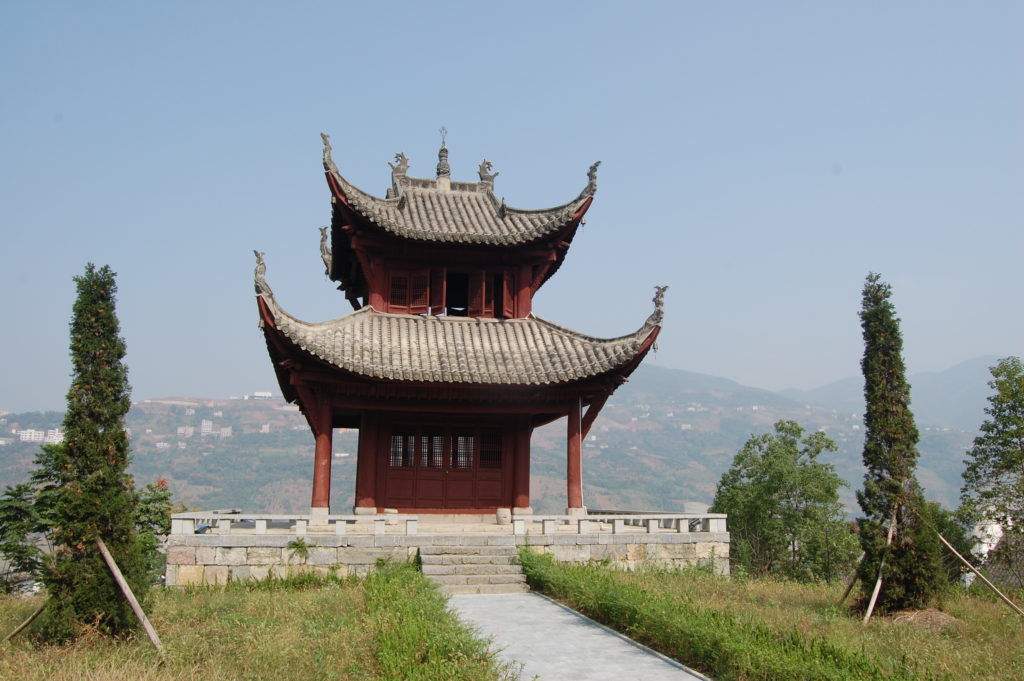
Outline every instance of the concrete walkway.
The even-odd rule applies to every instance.
[[[692,681],[696,679],[707,681],[707,677],[638,644],[564,606],[536,593],[485,595],[455,595],[450,597],[450,606],[463,621],[477,628],[484,637],[491,637],[501,659],[522,664],[522,680],[536,679],[542,681]]]

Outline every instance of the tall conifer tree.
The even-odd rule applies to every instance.
[[[70,325],[72,374],[64,422],[65,446],[52,450],[52,478],[56,484],[54,543],[56,547],[53,565],[43,578],[50,595],[41,631],[43,637],[55,642],[72,638],[81,624],[92,624],[107,634],[121,635],[135,627],[134,615],[98,551],[96,540],[103,539],[140,602],[144,598],[148,581],[145,549],[136,532],[137,496],[126,470],[129,460],[129,445],[123,420],[130,407],[124,344],[115,311],[116,277],[107,265],[98,269],[90,262],[81,277],[75,277],[77,296]]]
[[[865,381],[865,435],[863,462],[866,469],[864,487],[856,496],[865,517],[858,520],[862,548],[865,555],[858,569],[865,598],[870,598],[881,569],[882,589],[876,607],[882,612],[924,606],[941,585],[941,556],[937,537],[923,522],[924,502],[915,474],[919,435],[910,406],[910,387],[906,380],[899,319],[891,302],[891,287],[872,272],[865,281],[860,314],[865,348],[861,365]],[[888,543],[889,527],[893,528],[893,541]]]

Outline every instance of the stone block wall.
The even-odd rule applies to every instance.
[[[284,535],[232,535],[225,537],[214,535],[172,535],[168,540],[165,580],[166,586],[218,585],[231,581],[264,579],[270,576],[281,577],[309,572],[325,575],[333,572],[339,576],[365,576],[379,560],[405,561],[417,555],[418,546],[376,545],[372,536],[359,537],[307,536],[303,540],[308,548],[300,552],[288,546],[296,537]]]
[[[249,534],[172,534],[167,541],[166,586],[221,585],[232,580],[264,579],[269,576],[282,577],[308,572],[343,576],[367,574],[380,559],[402,561],[415,558],[421,546],[443,546],[458,554],[460,546],[491,546],[513,551],[520,546],[527,546],[535,552],[551,554],[556,560],[567,562],[603,562],[626,569],[634,569],[646,565],[677,567],[711,564],[717,574],[729,574],[729,535],[726,531],[700,533],[613,534],[609,533],[574,534],[570,533],[522,535],[471,533],[456,535],[355,535],[307,534],[302,539],[307,548],[302,552],[288,546],[296,539],[295,535]]]
[[[625,569],[632,570],[645,566],[653,565],[669,568],[677,568],[710,565],[716,574],[729,575],[729,534],[725,532],[713,533],[630,535],[589,534],[571,535],[528,535],[523,543],[536,553],[552,555],[559,562],[602,562]]]

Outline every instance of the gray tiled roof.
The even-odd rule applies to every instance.
[[[393,188],[387,198],[379,198],[361,190],[346,180],[339,172],[331,157],[331,148],[328,138],[324,134],[324,168],[334,179],[348,203],[357,212],[383,229],[400,237],[422,241],[508,246],[527,243],[554,233],[566,225],[596,192],[596,164],[590,168],[588,184],[574,200],[561,206],[542,210],[524,210],[508,207],[493,194],[493,175],[479,182],[451,182],[445,177],[438,180],[408,177],[404,166],[392,171]]]
[[[438,317],[380,313],[368,307],[341,318],[321,323],[305,323],[284,312],[268,292],[263,297],[273,317],[276,328],[286,337],[305,351],[334,366],[364,376],[388,380],[452,383],[522,385],[543,385],[564,383],[600,375],[622,366],[634,358],[661,320],[660,304],[642,327],[632,334],[613,339],[598,339],[581,334],[536,317],[503,320],[482,318]]]

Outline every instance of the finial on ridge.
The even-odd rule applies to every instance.
[[[388,164],[392,169],[393,176],[406,174],[409,167],[409,160],[403,152],[397,152],[394,157],[395,163],[388,162]]]
[[[481,182],[493,186],[494,180],[501,172],[497,172],[491,173],[492,165],[491,161],[484,159],[479,166],[478,170],[478,174]]]

